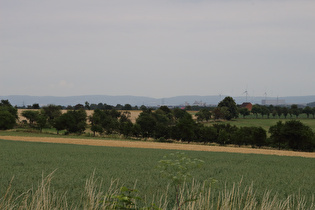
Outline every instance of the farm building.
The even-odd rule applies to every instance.
[[[244,102],[240,107],[243,108],[247,108],[250,112],[252,109],[252,104],[248,102]]]

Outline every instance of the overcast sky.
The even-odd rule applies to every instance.
[[[158,98],[185,95],[221,95],[242,96],[246,88],[250,96],[286,96],[315,95],[315,0],[309,0],[145,0],[46,0],[0,0],[0,95],[66,96],[91,94],[148,96]]]

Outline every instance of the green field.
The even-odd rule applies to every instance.
[[[95,171],[95,177],[103,179],[106,184],[112,179],[117,179],[131,188],[137,180],[137,188],[141,196],[148,196],[165,191],[168,182],[160,176],[155,167],[160,159],[165,155],[175,151],[168,150],[148,149],[122,148],[88,146],[42,143],[35,143],[0,140],[0,199],[5,192],[13,175],[14,177],[12,188],[16,190],[16,196],[35,186],[41,180],[42,174],[47,175],[56,169],[52,183],[52,187],[59,192],[68,192],[67,197],[70,203],[76,203],[80,198],[86,180]],[[243,186],[249,186],[252,182],[258,198],[262,196],[266,190],[271,190],[273,195],[278,193],[279,198],[283,199],[292,194],[300,194],[305,196],[309,202],[315,190],[315,159],[298,157],[288,157],[248,154],[240,154],[213,152],[204,152],[184,151],[188,156],[204,160],[205,164],[202,168],[195,171],[195,178],[200,182],[212,177],[218,180],[217,189],[222,190],[226,184],[229,188],[233,184],[241,181]]]
[[[257,118],[259,119],[253,118],[248,118],[242,119],[244,118],[239,118],[234,120],[228,121],[222,121],[206,123],[209,125],[216,123],[228,123],[232,125],[234,125],[238,127],[252,126],[259,127],[259,126],[263,128],[267,131],[268,131],[269,127],[275,125],[279,121],[283,121],[283,122],[291,120],[296,118],[289,119],[285,119],[271,118],[270,119],[264,118],[263,119]],[[295,119],[300,121],[304,124],[312,128],[315,133],[315,119],[312,118],[308,119],[304,118],[302,119]]]

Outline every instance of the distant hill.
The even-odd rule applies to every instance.
[[[139,97],[141,96],[120,96],[98,95],[66,96],[68,97],[48,96],[39,96],[17,95],[10,95],[8,96],[0,96],[0,100],[9,100],[12,105],[23,106],[31,105],[37,102],[41,106],[49,104],[54,104],[59,105],[66,106],[70,105],[83,104],[87,101],[91,104],[105,103],[109,105],[126,104],[141,106],[141,105],[152,106],[165,105],[174,106],[185,105],[185,101],[191,105],[195,102],[202,102],[208,105],[217,105],[220,101],[224,99],[225,95],[207,96],[190,95],[184,96],[180,96],[165,98]],[[301,104],[305,105],[315,101],[315,95],[311,96],[304,96],[280,97],[277,99],[285,100],[286,104]],[[264,97],[248,97],[246,101],[246,96],[242,96],[238,97],[233,97],[238,105],[244,103],[242,102],[250,102],[254,104],[260,104]],[[268,97],[268,100],[275,100],[278,98],[272,97]]]
[[[306,106],[315,107],[315,101],[311,103],[306,104],[308,105]]]

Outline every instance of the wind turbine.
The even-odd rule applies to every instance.
[[[248,95],[248,93],[247,88],[243,94],[246,94],[246,102],[249,102],[247,101]]]
[[[265,102],[267,98],[267,92],[264,93],[265,98]]]

